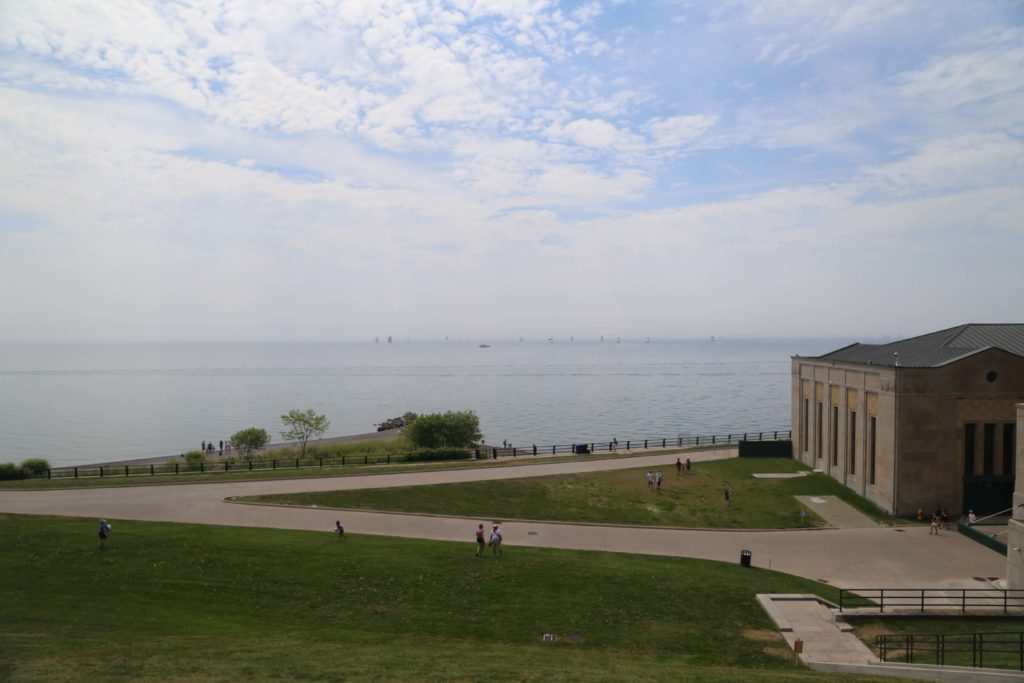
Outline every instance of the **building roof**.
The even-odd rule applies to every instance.
[[[818,357],[822,360],[876,365],[921,368],[939,367],[986,350],[994,348],[1024,357],[1024,324],[967,324],[886,344],[867,344],[855,343]]]

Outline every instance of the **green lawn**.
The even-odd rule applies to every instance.
[[[0,681],[226,681],[429,680],[652,681],[876,681],[880,679],[825,675],[801,668],[753,597],[757,592],[813,592],[834,600],[836,590],[814,582],[761,569],[687,559],[510,547],[502,558],[474,558],[472,545],[354,535],[347,543],[328,533],[115,521],[107,551],[96,549],[95,520],[0,515],[0,581],[5,588],[0,613]],[[579,636],[579,642],[542,643],[543,633]]]
[[[546,463],[629,458],[661,454],[674,457],[680,454],[720,449],[724,446],[657,449],[580,456],[564,455],[553,457],[535,457],[531,456],[503,457],[498,460],[472,460],[408,463],[357,465],[294,468],[294,457],[280,459],[277,469],[265,469],[245,470],[246,463],[231,465],[239,469],[226,472],[195,472],[148,476],[148,465],[132,466],[133,477],[123,476],[123,467],[111,466],[106,477],[85,477],[77,479],[69,476],[51,479],[42,478],[22,480],[0,480],[0,489],[24,490],[29,489],[79,488],[158,485],[296,478],[333,477],[445,469],[467,469],[483,467],[510,467]]]
[[[855,628],[855,632],[868,647],[877,653],[875,642],[876,636],[886,634],[923,636],[918,641],[920,649],[915,648],[914,663],[935,664],[934,656],[929,656],[926,650],[936,651],[934,639],[927,637],[943,633],[946,637],[945,665],[972,666],[972,643],[968,633],[1024,633],[1024,620],[1012,617],[912,617],[900,616],[896,617],[857,617],[849,620]],[[1020,670],[1021,663],[1015,642],[1008,645],[993,645],[990,638],[983,661],[986,668],[1006,668]],[[887,661],[899,662],[906,661],[903,651],[891,650]],[[993,649],[1014,649],[1013,653],[995,653]],[[959,638],[954,634],[963,634]]]
[[[836,495],[880,520],[891,519],[827,475],[811,473],[806,466],[790,458],[735,458],[694,464],[693,470],[677,478],[671,455],[662,470],[664,477],[661,491],[649,492],[646,486],[646,468],[509,480],[351,491],[335,491],[257,496],[242,500],[294,505],[416,512],[499,519],[523,519],[708,528],[792,528],[823,525],[824,521],[796,501],[794,495]],[[753,473],[808,471],[808,476],[786,479],[755,479]],[[731,505],[725,505],[724,490],[727,486],[733,495]]]

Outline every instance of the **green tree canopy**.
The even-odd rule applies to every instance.
[[[443,413],[420,415],[404,428],[404,433],[412,445],[421,448],[466,448],[481,439],[478,416],[472,411],[466,411],[450,411]]]
[[[242,451],[244,457],[249,458],[254,451],[264,448],[271,440],[271,435],[265,429],[253,427],[236,432],[230,439],[232,447]]]
[[[280,418],[287,429],[281,433],[282,438],[299,442],[302,456],[305,455],[308,440],[312,437],[320,437],[326,432],[330,425],[326,417],[318,414],[312,409],[304,410],[292,409]]]

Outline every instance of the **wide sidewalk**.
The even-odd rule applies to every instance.
[[[501,520],[507,545],[565,548],[687,557],[738,562],[741,550],[751,550],[754,564],[844,587],[957,587],[988,587],[987,578],[1006,577],[1006,558],[952,531],[930,537],[925,526],[773,531],[683,529]],[[676,453],[616,459],[544,463],[495,468],[463,469],[322,478],[33,491],[0,490],[0,512],[105,518],[112,520],[143,520],[330,531],[339,517],[349,532],[472,543],[475,526],[486,519],[232,504],[228,498],[262,494],[361,489],[505,479],[634,468],[661,468],[671,486]],[[709,460],[735,456],[735,449],[690,453],[696,467]]]

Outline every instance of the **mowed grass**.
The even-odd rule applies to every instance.
[[[439,680],[640,681],[876,681],[880,679],[824,675],[801,668],[755,600],[757,592],[813,592],[835,600],[837,591],[822,584],[761,569],[687,559],[510,547],[502,558],[474,558],[474,545],[362,536],[343,541],[328,533],[115,521],[107,550],[96,549],[95,520],[0,515],[0,579],[5,591],[0,606],[0,680],[23,681],[421,681]],[[579,636],[579,642],[541,642],[543,633]]]
[[[1017,617],[953,617],[937,616],[913,617],[901,616],[896,617],[858,617],[849,619],[857,636],[873,651],[878,653],[875,640],[876,636],[889,634],[923,636],[918,642],[920,647],[933,649],[931,657],[922,650],[918,650],[913,657],[913,663],[935,664],[934,654],[935,640],[927,636],[945,635],[945,665],[972,666],[972,644],[969,633],[1005,633],[1016,634],[1024,632],[1024,621]],[[1018,648],[1019,640],[1015,639],[1010,643],[996,644],[989,637],[989,644],[985,647],[984,664],[986,668],[1003,668],[1020,670],[1021,662]],[[905,652],[892,646],[887,659],[891,662],[906,661]],[[963,638],[959,640],[954,634],[962,634]],[[995,652],[1000,649],[1009,651]]]
[[[681,454],[720,449],[720,446],[640,450],[594,455],[522,456],[514,457],[504,456],[498,460],[488,459],[412,463],[331,465],[295,468],[293,454],[291,458],[279,458],[277,469],[245,469],[246,463],[238,463],[229,472],[192,472],[177,474],[150,475],[143,473],[125,477],[122,466],[110,466],[105,477],[84,477],[77,479],[67,476],[50,479],[0,480],[0,490],[25,490],[159,485],[302,478],[335,477],[440,470],[510,467],[557,462],[587,461],[648,456],[658,454],[677,456]],[[149,466],[133,466],[136,470],[144,472]],[[358,456],[353,462],[358,463]]]
[[[704,528],[744,528],[767,529],[824,526],[824,521],[796,501],[795,495],[836,495],[881,521],[891,518],[825,474],[812,473],[806,466],[789,458],[736,458],[696,463],[691,471],[677,477],[672,456],[662,469],[663,483],[660,491],[649,492],[646,485],[647,468],[493,481],[352,491],[332,491],[256,496],[240,500],[279,504],[444,514],[491,519],[523,519]],[[770,472],[807,472],[807,476],[783,479],[757,479],[753,474]],[[724,492],[727,487],[732,494],[731,502],[726,504]]]

